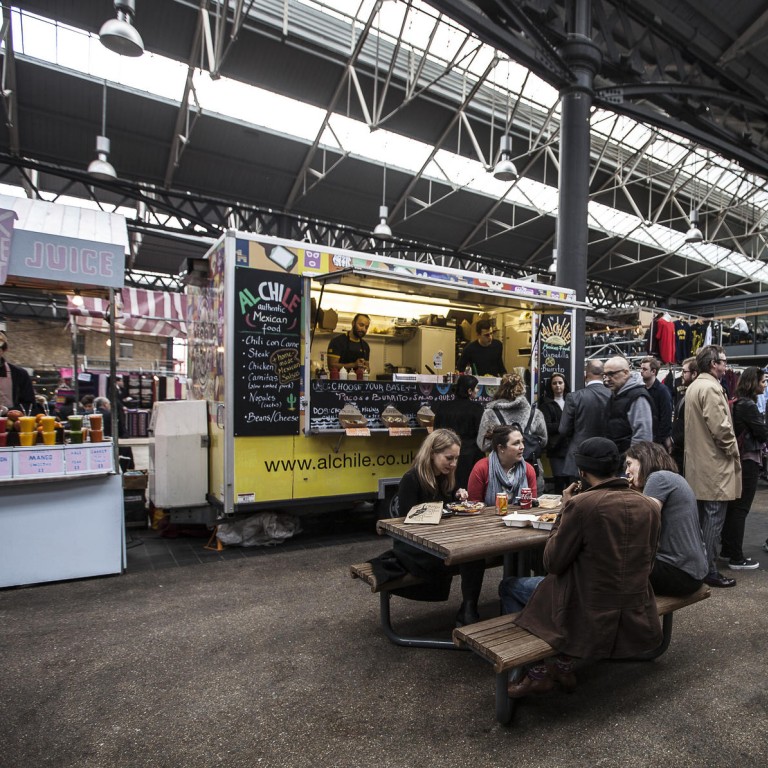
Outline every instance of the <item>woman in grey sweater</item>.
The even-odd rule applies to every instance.
[[[693,593],[699,588],[708,572],[708,565],[700,528],[696,498],[691,488],[684,478],[678,474],[676,463],[661,445],[647,441],[642,441],[631,446],[626,453],[626,472],[631,486],[657,501],[661,508],[661,527],[658,546],[650,581],[655,593],[662,595],[683,596]]]
[[[492,400],[488,402],[482,416],[478,433],[477,442],[478,448],[486,454],[490,449],[490,442],[487,437],[496,425],[503,424],[517,424],[524,430],[531,412],[531,406],[525,396],[525,384],[518,373],[514,372],[503,376],[500,384]],[[542,446],[547,444],[547,431],[545,419],[541,412],[536,408],[530,429],[531,433],[539,436],[542,440]]]

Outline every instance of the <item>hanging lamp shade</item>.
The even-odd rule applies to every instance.
[[[698,209],[692,209],[690,215],[690,221],[691,225],[685,237],[685,243],[690,243],[688,244],[703,242],[704,237],[698,226]]]
[[[109,181],[118,179],[114,168],[108,160],[110,149],[110,140],[104,136],[96,136],[96,157],[89,165],[87,171],[90,176],[102,180]]]
[[[102,26],[99,33],[100,42],[108,49],[121,55],[132,57],[140,57],[144,51],[144,44],[141,36],[132,23],[135,12],[135,0],[115,0],[116,18],[106,21]]]
[[[379,207],[379,213],[380,221],[373,230],[373,234],[381,238],[388,238],[392,237],[392,231],[387,222],[388,214],[389,216],[388,207],[389,206],[383,205]]]
[[[516,168],[511,159],[512,153],[512,135],[506,134],[500,139],[500,158],[494,169],[493,174],[494,178],[503,181],[513,181],[518,178],[518,173]]]

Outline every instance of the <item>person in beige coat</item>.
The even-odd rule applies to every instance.
[[[741,467],[738,447],[727,398],[720,382],[726,370],[727,359],[722,346],[709,345],[701,349],[695,357],[699,375],[685,391],[685,425],[684,476],[696,495],[702,532],[710,571],[703,581],[713,587],[732,587],[736,581],[719,573],[716,567],[716,555],[728,502],[741,496]]]

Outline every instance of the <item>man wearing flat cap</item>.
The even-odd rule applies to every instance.
[[[30,376],[25,369],[11,363],[6,358],[8,347],[8,338],[5,331],[0,330],[0,416],[10,410],[16,408],[29,412],[35,404],[35,395]]]
[[[539,581],[514,623],[549,643],[559,655],[545,663],[534,665],[520,681],[509,685],[509,695],[514,698],[549,691],[558,683],[567,690],[575,687],[576,680],[571,667],[572,658],[632,658],[655,649],[661,643],[662,635],[653,591],[649,584],[660,528],[660,513],[655,502],[630,488],[627,479],[616,477],[619,466],[619,453],[614,443],[606,438],[596,437],[582,441],[574,456],[584,490],[577,494],[578,484],[574,483],[563,492],[563,505],[544,550],[544,565],[548,575]],[[517,608],[510,600],[516,586],[505,579],[500,588],[505,611]]]

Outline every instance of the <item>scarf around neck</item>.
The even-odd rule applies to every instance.
[[[489,455],[488,460],[489,469],[487,486],[484,500],[487,506],[494,506],[497,493],[506,493],[510,503],[517,504],[519,501],[520,489],[529,487],[524,459],[519,462],[508,472],[501,465],[496,451],[492,451]]]

